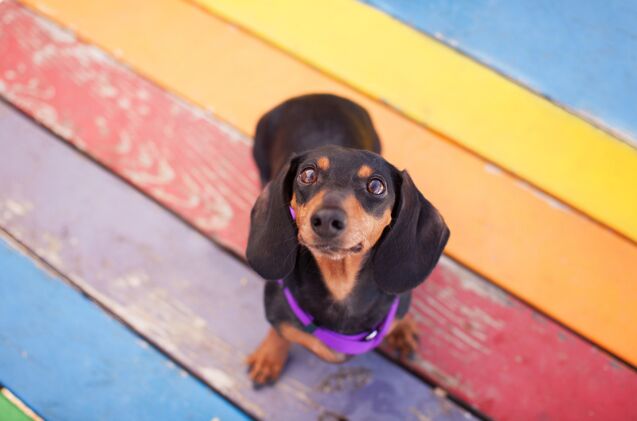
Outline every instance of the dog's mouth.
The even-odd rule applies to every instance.
[[[349,255],[356,254],[361,252],[363,248],[362,242],[347,248],[339,247],[329,244],[303,244],[307,247],[319,254],[324,255],[331,258],[341,258],[345,257]]]

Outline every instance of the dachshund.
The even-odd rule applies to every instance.
[[[256,127],[253,154],[264,187],[253,207],[246,255],[249,265],[266,280],[264,298],[266,317],[271,327],[260,345],[247,359],[249,375],[256,386],[274,382],[279,376],[286,362],[291,343],[301,344],[326,362],[339,363],[374,348],[387,333],[387,342],[406,357],[417,348],[416,328],[407,314],[413,289],[424,281],[434,268],[451,234],[441,215],[416,187],[407,171],[400,171],[380,156],[381,144],[370,117],[365,109],[350,100],[329,94],[310,94],[287,100],[263,115]]]

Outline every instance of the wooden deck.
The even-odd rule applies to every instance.
[[[278,19],[257,5],[245,10],[243,2],[214,2],[212,15],[187,1],[167,0],[136,3],[135,14],[124,0],[96,3],[52,0],[24,1],[59,23],[37,15],[12,0],[0,2],[0,107],[0,289],[17,296],[0,310],[0,382],[7,385],[47,419],[85,419],[95,414],[180,419],[191,413],[195,418],[332,419],[472,419],[456,402],[494,419],[617,420],[637,418],[637,371],[607,351],[634,365],[637,361],[637,309],[630,305],[637,293],[637,246],[632,242],[448,140],[452,129],[436,134],[394,110],[313,69],[216,16],[249,26],[269,42],[281,36],[280,46],[302,58],[314,51],[306,42],[314,30],[308,25],[296,39],[290,35],[299,28],[267,26]],[[383,139],[384,153],[392,163],[407,167],[415,180],[445,215],[453,234],[445,256],[427,282],[416,290],[411,310],[422,333],[419,353],[412,361],[394,361],[384,348],[340,366],[325,365],[302,349],[294,348],[290,365],[276,386],[254,391],[245,373],[243,359],[265,334],[260,279],[242,263],[250,209],[259,189],[251,154],[251,134],[258,115],[282,99],[308,91],[328,91],[350,97],[369,109]],[[389,25],[385,15],[348,0],[329,3],[343,11]],[[425,36],[390,20],[388,38],[408,30],[417,46]],[[300,12],[292,2],[277,1],[272,9],[292,14]],[[341,77],[366,93],[366,79],[343,67],[357,82]],[[74,376],[80,380],[70,388],[49,387]],[[457,71],[487,71],[466,60]],[[554,127],[585,124],[573,116]],[[355,38],[362,21],[344,39],[344,47]],[[327,10],[313,4],[319,23]],[[347,21],[334,20],[334,35]],[[93,405],[90,394],[106,391]],[[515,133],[505,123],[495,129]],[[330,66],[327,55],[316,66]],[[34,358],[14,353],[21,348]]]
[[[357,100],[370,110],[383,139],[386,155],[391,162],[409,169],[415,181],[443,213],[453,233],[446,251],[450,256],[615,354],[633,364],[637,361],[637,311],[631,300],[637,293],[637,248],[631,243],[532,188],[525,182],[505,173],[380,105],[363,97],[196,8],[178,0],[162,0],[161,6],[139,3],[140,13],[131,14],[125,1],[110,1],[107,10],[92,7],[98,3],[85,3],[73,7],[51,3],[48,12],[72,25],[83,35],[102,44],[143,73],[202,105],[244,133],[250,133],[261,113],[284,98],[308,91],[326,91],[339,93]],[[64,121],[74,120],[57,114],[69,112],[81,104],[71,97],[55,94],[50,101],[72,100],[62,106],[44,104],[46,110],[52,106],[56,113],[47,114],[29,94],[28,79],[40,80],[37,91],[58,78],[46,74],[68,71],[55,60],[32,66],[33,52],[10,36],[5,47],[14,57],[22,57],[25,71],[34,73],[26,79],[4,80],[6,97],[53,127],[61,127],[64,136]],[[97,121],[82,119],[86,131],[81,137],[66,135],[78,142],[94,140],[100,147],[88,150],[109,166],[128,165],[139,168],[126,154],[118,154],[116,148],[120,140],[105,142],[103,138],[111,132],[97,126],[103,122],[108,125],[110,118]],[[216,155],[197,142],[197,153],[174,155],[169,148],[145,146],[142,162],[159,164],[179,181],[182,168],[197,167],[189,159],[201,160]],[[228,177],[241,183],[237,191],[242,195],[257,188],[244,190],[245,182],[254,179],[248,144],[237,142],[223,150],[243,158],[243,166],[223,168]],[[30,44],[44,48],[51,43],[76,51],[69,34],[62,42],[33,28],[33,36],[43,38]],[[222,211],[237,218],[231,230],[246,230],[249,202],[246,198],[243,214],[227,206]],[[218,234],[217,240],[242,254],[245,237],[234,237],[230,242]],[[140,108],[122,109],[119,105],[110,109],[122,116],[132,112],[139,119]],[[104,23],[104,15],[126,23],[115,27]],[[155,178],[154,196],[162,195],[161,178]],[[93,61],[91,50],[72,66]],[[199,183],[190,176],[185,189],[196,189]],[[16,64],[12,61],[1,65],[8,71]],[[145,142],[153,142],[155,137],[142,136]],[[117,98],[105,101],[104,106],[117,102]],[[67,60],[74,60],[71,54],[61,54]],[[5,2],[5,8],[15,7],[15,3]],[[59,92],[74,88],[68,83]],[[103,158],[118,158],[116,164]],[[112,152],[100,157],[107,148]]]
[[[247,231],[247,213],[257,192],[255,172],[249,157],[250,140],[231,127],[166,93],[115,62],[96,48],[80,43],[67,33],[61,32],[24,12],[20,18],[14,18],[12,32],[28,36],[32,41],[28,46],[12,50],[13,56],[24,59],[21,77],[6,82],[5,96],[54,131],[111,169],[198,229],[240,254]],[[620,363],[448,259],[444,259],[432,277],[417,293],[413,310],[423,331],[429,332],[423,337],[421,355],[410,367],[476,408],[496,417],[510,417],[522,411],[536,417],[542,413],[559,414],[566,404],[579,410],[571,413],[574,417],[592,412],[613,415],[618,409],[617,402],[626,402],[637,387],[633,372]],[[38,67],[31,61],[35,51],[45,49],[54,44],[55,50]],[[525,400],[520,401],[516,386],[530,389]],[[82,69],[83,78],[79,81],[69,69]],[[24,80],[34,80],[34,89],[24,90]],[[580,387],[572,389],[562,388],[565,380]],[[179,156],[172,154],[177,141],[180,148]],[[242,196],[232,195],[236,191],[244,192]]]

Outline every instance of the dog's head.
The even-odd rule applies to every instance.
[[[252,211],[250,233],[247,250],[247,258],[252,267],[264,278],[273,279],[283,278],[293,270],[299,245],[305,246],[316,256],[339,260],[355,254],[366,255],[372,266],[374,280],[381,289],[389,293],[401,293],[413,288],[423,281],[434,268],[449,237],[449,230],[440,214],[420,193],[406,171],[400,171],[373,152],[330,146],[326,146],[292,158],[273,180],[267,185],[257,200]]]

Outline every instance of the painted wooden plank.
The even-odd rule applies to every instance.
[[[637,110],[633,96],[637,89],[637,78],[634,71],[637,66],[637,33],[634,28],[637,17],[637,4],[620,0],[579,2],[572,0],[556,2],[545,0],[530,3],[522,1],[485,1],[454,3],[443,1],[377,0],[361,0],[469,55],[566,107],[573,112],[615,133],[637,147]]]
[[[436,395],[428,385],[377,354],[369,354],[343,365],[324,364],[304,349],[294,348],[290,365],[281,381],[271,388],[255,390],[247,376],[244,359],[258,344],[267,330],[262,304],[263,283],[258,276],[143,195],[82,156],[13,110],[1,104],[0,109],[0,160],[0,225],[70,279],[77,286],[251,414],[264,419],[314,419],[338,415],[353,419],[407,419],[458,420],[472,418],[449,401]],[[109,341],[103,348],[118,356],[118,348],[109,348]],[[69,359],[66,348],[56,354]],[[39,387],[48,388],[51,382],[41,382]],[[177,416],[164,419],[182,419]]]
[[[15,405],[1,392],[6,389],[2,389],[0,392],[0,419],[4,421],[31,421],[31,418],[23,412]]]
[[[109,316],[79,293],[38,267],[35,263],[0,239],[0,356],[0,380],[21,396],[28,405],[48,420],[126,419],[149,420],[248,419],[242,412],[195,379],[176,367],[174,363]]]
[[[498,419],[523,415],[528,418],[580,419],[592,413],[612,419],[633,408],[630,400],[637,388],[635,374],[623,365],[474,275],[444,258],[429,281],[416,292],[412,310],[423,333],[421,353],[409,366],[476,408]],[[60,93],[47,100],[58,119],[43,119],[45,124],[89,152],[109,150],[106,146],[118,143],[119,133],[125,133],[131,151],[155,150],[170,151],[166,143],[167,134],[176,133],[183,146],[190,137],[200,139],[198,154],[207,156],[212,138],[226,154],[241,155],[246,163],[249,159],[245,144],[228,141],[239,134],[212,118],[195,119],[202,113],[158,91],[156,87],[114,64],[98,50],[75,44],[61,51],[72,50],[85,60],[76,63],[74,55],[66,62],[60,58],[48,57],[49,69],[43,73],[27,73],[44,87]],[[199,160],[190,165],[176,163],[171,155],[160,155],[174,174],[174,181],[164,184],[147,184],[142,162],[150,163],[145,153],[119,154],[111,148],[110,156],[104,152],[96,157],[122,174],[139,174],[133,181],[140,189],[159,200],[161,188],[187,191],[188,186],[180,174],[187,171],[198,173],[215,173],[218,160]],[[96,93],[102,90],[92,80],[106,80],[110,91],[146,92],[155,110],[142,116],[134,112],[119,111],[118,99],[110,103]],[[179,207],[179,200],[163,203],[179,213],[193,226],[215,214],[215,207],[199,208],[192,216]],[[241,190],[232,182],[242,175],[249,176],[253,169],[235,170],[222,164],[228,175],[219,187],[222,194],[215,203],[223,203],[225,192]],[[95,70],[94,77],[82,84],[68,83],[65,78],[73,73],[70,69],[85,69],[82,63]],[[100,114],[117,121],[117,130],[109,130],[107,137],[90,126]],[[247,213],[232,213],[230,225],[244,234],[240,242],[246,241]],[[43,103],[34,108],[13,88],[10,97],[27,111],[36,115]],[[26,210],[19,202],[10,201],[3,206],[11,217],[19,219]],[[200,226],[218,241],[229,244],[226,234]],[[183,111],[168,117],[161,107]],[[87,57],[100,57],[100,63],[93,63]],[[225,136],[212,137],[221,128]],[[153,136],[144,135],[152,127]],[[520,398],[520,389],[525,391],[524,398]],[[195,189],[189,194],[200,195]],[[576,385],[565,389],[564,384]],[[44,97],[40,93],[30,97]]]
[[[70,22],[155,79],[216,113],[243,131],[250,132],[257,118],[277,101],[308,91],[329,91],[349,97],[368,107],[384,140],[385,153],[389,160],[410,170],[412,177],[443,213],[453,233],[447,249],[449,255],[630,362],[637,363],[637,308],[631,304],[636,293],[637,248],[517,179],[447,143],[440,138],[373,101],[367,99],[183,2],[164,0],[155,7],[139,2],[140,13],[129,14],[128,3],[113,0],[98,11],[92,2],[67,9],[64,4],[52,4],[51,13]],[[219,188],[214,199],[222,204],[248,192],[245,181],[256,179],[249,157],[249,145],[239,142],[220,144],[225,156],[239,156],[237,168],[222,162],[222,170],[216,179],[180,177],[197,167],[197,174],[215,174],[213,137],[196,130],[190,136],[188,126],[178,129],[181,120],[157,118],[142,107],[121,108],[131,101],[131,78],[118,79],[112,75],[121,73],[100,51],[79,43],[69,34],[24,13],[13,2],[5,2],[3,8],[11,17],[1,41],[4,96],[61,135],[166,204],[164,190],[186,192],[185,197],[196,197],[205,186]],[[241,254],[246,237],[229,239],[226,234],[200,223],[213,215],[233,213],[233,226],[245,233],[249,208],[200,206],[192,223]],[[179,142],[191,138],[200,140],[174,154],[168,146],[174,140],[165,140],[152,128],[164,126],[166,137],[179,130]],[[120,84],[112,101],[103,100],[104,86],[108,95],[113,83]],[[153,103],[175,101],[169,97],[153,94]],[[106,14],[127,25],[107,25]],[[16,32],[31,39],[30,43],[17,42]],[[132,123],[110,126],[109,121],[116,118]],[[93,117],[74,118],[87,110],[95,110]],[[51,52],[43,62],[32,61],[42,56],[39,51]],[[80,68],[82,78],[70,77]],[[180,37],[162,36],[178,32]],[[154,92],[144,81],[141,86]]]
[[[526,180],[637,242],[637,187],[633,181],[637,178],[637,150],[541,97],[461,54],[419,33],[376,10],[355,0],[330,0],[318,2],[300,2],[296,0],[281,0],[266,2],[247,0],[192,0],[197,4],[261,37],[322,70],[374,97],[381,99],[409,117],[447,136],[456,142]]]

